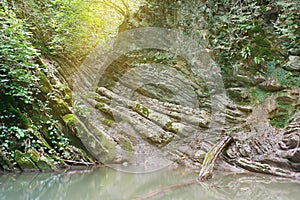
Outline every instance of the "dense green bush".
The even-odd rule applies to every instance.
[[[1,40],[0,47],[0,57],[1,61],[0,65],[1,75],[0,73],[1,79],[0,81],[1,85],[1,92],[5,95],[12,96],[23,102],[27,104],[32,103],[33,99],[32,97],[33,93],[36,93],[35,88],[36,84],[38,80],[35,74],[39,67],[38,65],[34,64],[34,60],[37,55],[37,51],[34,48],[29,41],[30,32],[26,31],[23,22],[15,17],[14,13],[10,11],[7,7],[0,7],[1,32],[0,39]]]
[[[34,34],[33,43],[43,54],[53,60],[64,59],[72,61],[75,65],[79,65],[91,50],[101,41],[105,40],[111,34],[116,33],[116,28],[121,22],[122,16],[113,9],[111,9],[108,5],[102,4],[99,7],[101,1],[69,0],[44,0],[40,1],[36,0],[26,0],[28,1],[17,0],[14,7],[19,16],[28,24],[31,26],[30,31]]]
[[[63,151],[59,148],[68,146],[68,139],[61,134],[56,126],[57,123],[49,113],[49,107],[38,98],[41,93],[39,89],[39,82],[40,78],[38,74],[44,70],[36,61],[39,55],[38,51],[33,47],[30,41],[31,35],[23,21],[17,18],[15,14],[5,2],[1,0],[0,9],[0,99],[0,165],[4,168],[12,168],[16,165],[15,154],[16,150],[23,152],[33,149],[36,151],[46,153],[51,150],[45,140],[44,142],[40,133],[49,134],[49,142],[57,153],[59,157]],[[38,115],[40,119],[34,119],[33,115]],[[53,145],[57,140],[61,144]]]
[[[71,145],[74,130],[69,130],[67,122],[65,122],[66,116],[73,116],[69,107],[71,103],[70,90],[59,81],[43,61],[46,58],[56,65],[64,63],[60,67],[67,71],[78,66],[96,45],[116,33],[118,25],[125,16],[122,9],[130,9],[124,0],[115,2],[111,1],[59,0],[0,0],[0,122],[0,169],[31,168],[35,166],[40,169],[44,169],[45,165],[38,161],[43,160],[46,164],[46,169],[56,167],[57,164],[63,164],[64,160],[75,161],[91,160],[81,150]]]
[[[238,67],[242,68],[246,66],[248,69],[253,68],[257,72],[261,71],[267,75],[267,63],[272,62],[283,64],[287,56],[287,48],[299,48],[299,30],[299,3],[297,0],[291,1],[259,1],[253,0],[241,2],[226,0],[213,0],[205,11],[206,16],[209,24],[208,28],[213,33],[210,38],[210,42],[216,53],[218,60],[224,71],[234,71]],[[244,62],[244,66],[239,64]]]

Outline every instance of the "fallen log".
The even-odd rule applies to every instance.
[[[226,135],[226,136],[222,138],[219,142],[214,145],[209,152],[207,152],[200,171],[198,178],[198,180],[202,182],[208,179],[212,178],[212,174],[215,163],[217,158],[222,151],[233,139],[231,136]]]

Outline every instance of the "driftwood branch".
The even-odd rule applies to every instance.
[[[183,183],[178,184],[163,188],[153,191],[142,196],[140,196],[133,199],[135,200],[145,200],[160,194],[183,187],[188,186],[199,182],[196,180],[190,180],[192,181],[188,181]]]
[[[212,173],[216,160],[218,156],[221,152],[233,139],[231,136],[225,136],[217,143],[213,146],[209,152],[207,152],[200,171],[198,178],[199,181],[204,181],[212,177]]]
[[[83,161],[77,161],[71,160],[61,159],[65,162],[75,164],[80,164],[89,166],[94,165],[95,165],[97,164],[89,162]]]

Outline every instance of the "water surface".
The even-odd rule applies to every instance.
[[[149,192],[176,184],[195,179],[197,173],[188,172],[182,169],[163,169],[152,173],[142,174],[132,174],[116,171],[112,169],[104,167],[91,171],[63,174],[57,173],[15,174],[0,175],[0,184],[1,200],[13,200],[17,199],[32,200],[57,200],[61,199],[84,200],[100,200],[98,199],[111,200],[132,199],[138,196],[142,196]],[[189,199],[205,200],[208,199],[235,199],[239,200],[266,199],[278,200],[299,199],[300,195],[300,184],[293,180],[257,174],[230,174],[221,172],[217,172],[212,179],[204,183],[192,185],[160,194],[149,199],[184,200]]]

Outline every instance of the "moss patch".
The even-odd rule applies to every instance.
[[[40,90],[44,93],[46,94],[50,92],[53,88],[50,82],[46,76],[43,72],[38,72],[37,75],[40,79],[39,82],[40,86]]]
[[[15,159],[17,163],[22,170],[38,170],[38,168],[35,164],[31,158],[30,154],[19,152],[21,151],[17,150],[15,152]]]
[[[62,118],[66,125],[71,126],[75,125],[75,118],[74,114],[66,114],[68,115],[64,115]]]
[[[280,85],[289,87],[293,87],[300,86],[299,77],[295,77],[292,72],[287,71],[281,68],[277,68],[272,72],[271,76],[273,76],[280,84]]]
[[[248,91],[238,90],[228,90],[226,91],[228,96],[228,97],[236,103],[242,105],[247,105],[252,102],[251,101],[251,100],[248,94]]]
[[[277,96],[276,102],[277,108],[271,113],[269,114],[271,115],[270,120],[270,124],[276,127],[281,128],[282,128],[288,125],[288,122],[290,118],[294,115],[297,110],[293,104],[297,102],[292,102],[293,100],[289,98],[287,98],[287,94],[283,93],[282,92],[278,98]]]
[[[270,92],[267,92],[258,88],[254,88],[251,92],[253,105],[254,104],[258,104],[264,102],[267,97],[270,96]]]
[[[104,124],[110,127],[114,124],[114,120],[106,119],[104,119],[103,122]]]
[[[275,127],[279,128],[283,128],[288,125],[288,121],[293,115],[294,114],[289,114],[285,112],[281,112],[277,113],[276,117],[274,117],[271,119],[270,120],[270,124]]]
[[[55,167],[53,160],[46,154],[44,154],[40,156],[40,155],[37,151],[30,149],[29,148],[28,153],[31,159],[36,165],[40,170],[50,170],[55,168],[54,165]]]
[[[119,139],[118,137],[118,142],[123,150],[127,151],[128,152],[133,152],[133,148],[131,143],[128,139],[121,137]]]
[[[102,162],[108,161],[112,160],[115,156],[115,148],[116,148],[115,144],[104,136],[102,136],[101,143],[101,144],[105,150],[105,153],[101,159]]]

